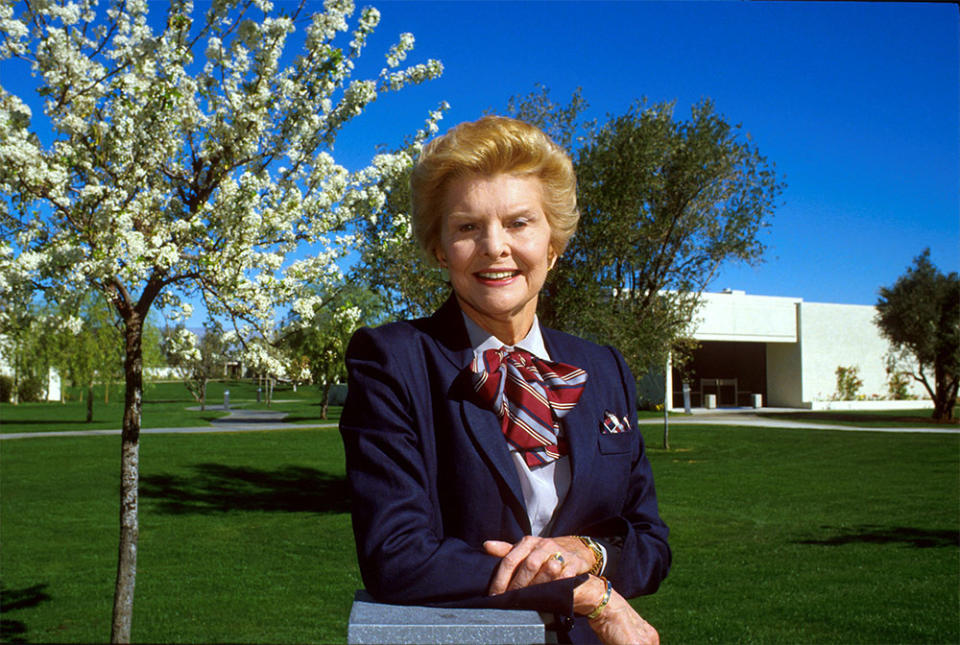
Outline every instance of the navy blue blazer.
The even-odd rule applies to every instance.
[[[519,480],[496,414],[475,401],[466,369],[474,355],[456,298],[451,297],[432,317],[359,330],[351,340],[346,358],[349,374],[348,394],[340,422],[352,499],[352,516],[361,573],[366,589],[381,601],[395,603],[525,607],[572,615],[572,590],[584,577],[535,586],[490,600],[485,594],[500,559],[483,552],[482,543],[490,538],[515,543],[531,532]],[[619,352],[546,328],[541,330],[552,359],[584,368],[589,375],[580,401],[562,422],[570,445],[571,486],[556,513],[550,535],[591,535],[606,544],[610,558],[606,575],[625,598],[654,592],[669,569],[668,529],[659,517],[652,474],[637,423],[634,379]],[[629,419],[631,430],[615,435],[601,431],[605,412]]]

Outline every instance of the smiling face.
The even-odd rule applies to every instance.
[[[542,205],[542,191],[539,178],[497,174],[492,176],[467,175],[452,181],[446,190],[439,245],[435,252],[440,265],[448,269],[452,286],[461,307],[472,320],[507,344],[515,344],[527,334],[533,323],[539,292],[557,257],[551,246],[551,229]]]

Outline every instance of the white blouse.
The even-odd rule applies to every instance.
[[[519,477],[526,508],[531,527],[532,535],[541,536],[548,534],[556,511],[569,490],[571,477],[569,456],[563,456],[547,464],[531,469],[522,456],[513,446],[509,446],[514,464]],[[506,346],[508,350],[519,347],[544,360],[551,360],[545,346],[538,321],[536,317],[528,335],[514,346],[507,346],[494,336],[484,330],[465,314],[463,316],[475,356],[489,349],[497,349]]]

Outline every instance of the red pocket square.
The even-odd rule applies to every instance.
[[[613,413],[609,411],[605,411],[603,419],[601,423],[601,432],[607,434],[613,434],[626,432],[630,430],[630,424],[625,416],[622,420]]]

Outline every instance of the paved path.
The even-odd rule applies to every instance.
[[[769,415],[771,410],[765,410],[765,414],[746,409],[727,410],[696,410],[690,415],[674,415],[669,417],[670,425],[711,425],[806,429],[869,432],[947,434],[960,434],[960,427],[893,427],[857,426],[798,421],[794,419],[779,419]],[[286,414],[280,411],[233,409],[228,416],[213,420],[211,426],[172,428],[150,428],[141,430],[141,434],[188,434],[222,432],[240,432],[324,428],[336,428],[337,423],[293,424],[282,421]],[[0,440],[54,437],[120,435],[122,431],[105,429],[30,433],[0,433]],[[645,425],[663,425],[663,418],[643,418],[638,422]],[[207,406],[207,410],[222,410],[223,406]]]
[[[142,434],[188,434],[222,432],[237,432],[326,428],[338,427],[336,423],[296,424],[283,422],[286,412],[266,410],[247,410],[234,408],[229,415],[212,421],[210,426],[169,428],[149,428],[140,430]],[[105,429],[103,430],[86,430],[25,433],[0,433],[0,440],[57,437],[120,435],[121,429]],[[223,410],[223,406],[207,406],[206,410]]]

